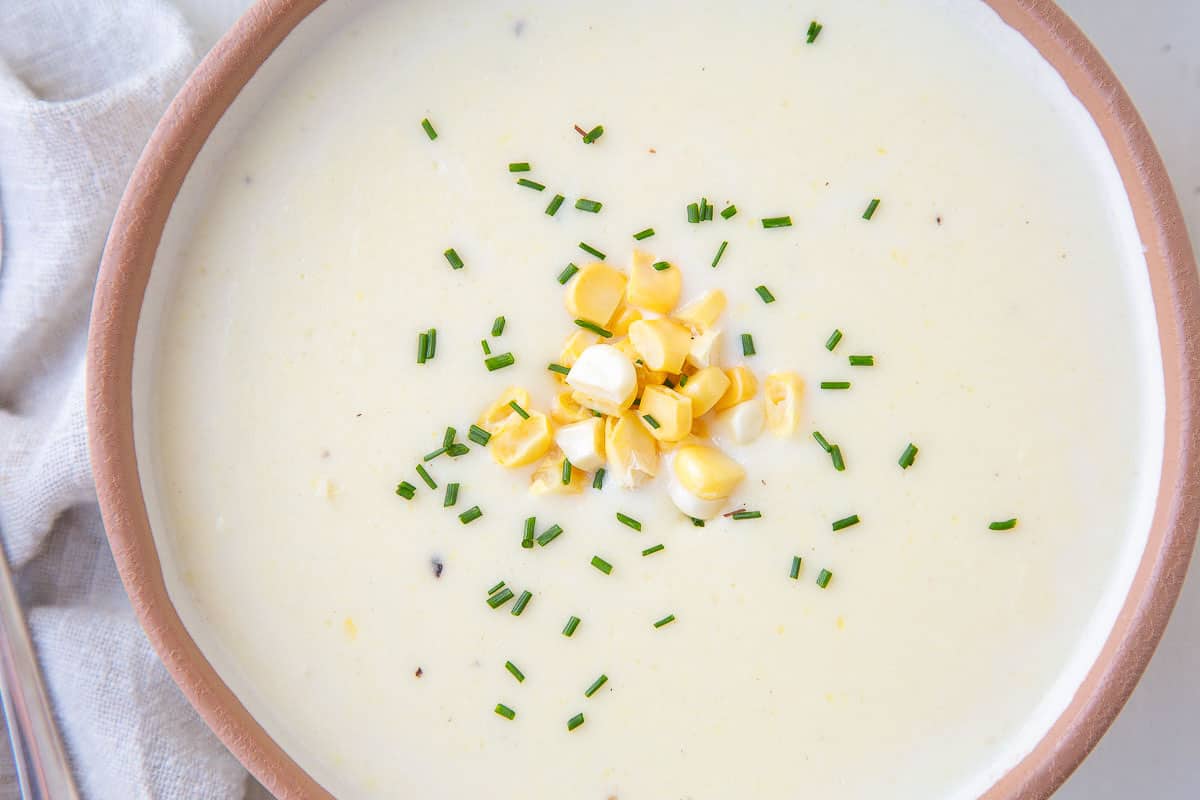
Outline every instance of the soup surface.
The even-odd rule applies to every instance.
[[[233,145],[188,181],[199,200],[179,248],[163,248],[148,297],[162,319],[139,337],[137,423],[140,461],[172,595],[189,630],[245,705],[312,776],[340,798],[915,799],[974,797],[1036,744],[1098,653],[1144,543],[1162,451],[1162,379],[1145,267],[1127,200],[1098,130],[1051,67],[982,3],[910,0],[796,3],[414,0],[366,4],[297,64],[239,130]],[[724,365],[800,373],[806,383],[799,431],[726,448],[748,473],[727,506],[762,512],[750,520],[720,516],[699,528],[673,506],[660,478],[635,491],[613,481],[573,496],[530,494],[530,468],[502,469],[466,431],[506,386],[521,385],[544,412],[562,385],[548,368],[573,327],[558,277],[566,265],[592,262],[581,241],[624,270],[636,245],[682,273],[684,302],[716,287],[726,292]],[[435,491],[414,471],[451,425],[469,453],[424,461]],[[485,601],[500,580],[532,597],[519,616]],[[546,547],[521,548],[524,520],[564,532]],[[437,328],[436,356],[418,364],[417,334]],[[846,469],[837,471],[813,431],[840,445]],[[714,219],[689,223],[687,206],[706,197]],[[480,341],[516,363],[489,372]],[[910,442],[920,451],[906,470],[897,461]],[[444,508],[446,484],[459,483],[457,504]],[[603,203],[598,214],[575,208],[580,197]],[[752,334],[756,353],[744,356],[739,334]]]

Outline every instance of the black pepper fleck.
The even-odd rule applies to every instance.
[[[422,677],[423,673],[423,669],[420,667],[418,667],[415,672],[415,677],[420,678]]]
[[[440,578],[444,569],[444,562],[437,558],[433,558],[431,562],[433,573],[435,578]]]

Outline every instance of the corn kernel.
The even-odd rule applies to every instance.
[[[719,360],[722,331],[715,329],[707,329],[694,335],[691,341],[686,358],[686,363],[698,369],[710,367],[719,365]]]
[[[531,477],[530,492],[537,495],[552,494],[580,494],[587,484],[585,470],[574,468],[574,461],[569,483],[562,483],[563,462],[566,457],[562,451],[555,447],[550,450],[538,465]]]
[[[628,333],[629,325],[638,320],[642,319],[642,315],[640,311],[627,305],[622,304],[617,310],[609,323],[608,330],[613,333],[614,337],[625,337]]]
[[[566,425],[593,417],[591,411],[574,400],[571,391],[564,391],[555,396],[551,406],[551,418],[560,425]]]
[[[487,449],[498,464],[505,467],[515,467],[527,465],[540,458],[548,451],[552,443],[552,435],[550,421],[543,413],[529,410],[529,417],[523,419],[518,416],[516,422],[510,421],[492,435]]]
[[[637,392],[637,376],[633,363],[623,351],[611,345],[599,344],[585,349],[567,374],[566,381],[576,392],[575,401],[606,413],[613,413],[632,404]],[[582,402],[581,398],[588,398],[591,402]]]
[[[713,439],[719,443],[746,444],[750,443],[762,433],[765,422],[764,406],[761,398],[754,397],[730,408],[717,413],[711,427]]]
[[[706,413],[714,407],[731,385],[729,377],[718,367],[713,366],[702,369],[690,376],[687,382],[680,390],[683,395],[691,399],[693,417],[698,417]]]
[[[506,389],[495,402],[486,409],[476,421],[477,425],[490,433],[495,434],[512,422],[522,419],[510,405],[514,401],[523,408],[528,410],[532,403],[530,395],[523,387],[511,386]]]
[[[569,368],[573,366],[583,351],[599,342],[599,336],[589,331],[580,329],[574,332],[565,341],[559,356],[558,363]]]
[[[624,488],[637,488],[656,475],[658,467],[658,450],[655,440],[641,421],[630,412],[623,413],[605,418],[605,451],[609,471]]]
[[[605,264],[596,262],[583,267],[568,285],[565,297],[566,308],[571,315],[603,326],[611,319],[625,293],[627,280],[624,274]]]
[[[800,419],[800,404],[805,385],[802,379],[796,372],[771,373],[764,379],[763,392],[766,407],[766,426],[774,434],[780,436],[791,436],[797,429]]]
[[[586,471],[592,471],[604,465],[604,421],[598,417],[590,417],[584,420],[559,428],[555,433],[555,443],[572,465]]]
[[[702,331],[712,327],[725,309],[727,304],[726,296],[722,290],[717,289],[707,291],[699,297],[684,306],[675,312],[675,317],[698,331]]]
[[[663,314],[669,313],[677,304],[682,286],[682,274],[678,267],[673,265],[662,271],[654,269],[655,258],[649,254],[635,249],[633,255],[631,269],[626,291],[628,304]]]
[[[691,335],[687,328],[669,319],[658,318],[647,320],[639,320],[630,325],[629,338],[647,369],[675,374],[680,373],[691,345]]]
[[[751,370],[744,366],[738,366],[724,372],[729,379],[730,385],[715,405],[713,409],[720,411],[732,407],[753,397],[757,390],[757,380]]]
[[[668,496],[680,511],[686,515],[695,519],[707,520],[715,517],[720,514],[728,501],[728,498],[721,498],[713,500],[706,500],[698,497],[687,490],[677,480],[670,480],[668,487]]]
[[[680,448],[675,454],[672,464],[672,470],[675,480],[690,493],[703,500],[717,500],[729,497],[745,476],[745,471],[736,461],[715,448],[703,445],[691,445]]]
[[[645,387],[637,413],[646,423],[652,436],[660,441],[669,442],[677,442],[689,435],[692,425],[692,405],[690,399],[675,391],[659,385]],[[647,414],[657,422],[657,428],[644,419]]]

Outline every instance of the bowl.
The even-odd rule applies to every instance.
[[[173,211],[187,204],[179,193],[202,148],[229,134],[217,125],[236,97],[266,92],[287,66],[268,59],[286,37],[314,43],[333,21],[322,0],[260,0],[204,59],[171,104],[143,152],[120,205],[101,263],[90,327],[87,366],[89,444],[100,504],[115,560],[135,610],[151,642],[189,701],[224,743],[268,789],[281,798],[326,798],[330,795],[275,742],[226,685],[186,629],[168,594],[138,472],[134,430],[135,347],[148,282]],[[1099,54],[1064,13],[1048,0],[976,0],[987,3],[1055,68],[1095,121],[1118,167],[1144,247],[1157,322],[1165,391],[1165,448],[1152,527],[1125,600],[1102,648],[1070,702],[1034,748],[981,796],[985,800],[1048,797],[1077,767],[1116,717],[1152,656],[1180,591],[1200,520],[1200,440],[1195,429],[1200,401],[1200,287],[1181,214],[1160,158],[1131,101]]]

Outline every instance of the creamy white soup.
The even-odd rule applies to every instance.
[[[587,2],[413,1],[364,4],[291,69],[207,173],[180,247],[162,249],[137,350],[139,459],[171,593],[191,634],[248,709],[309,774],[339,798],[916,799],[975,797],[1029,751],[1069,700],[1111,625],[1145,539],[1162,452],[1162,378],[1145,265],[1129,206],[1098,129],[1052,68],[981,2]],[[666,308],[623,295],[645,320],[678,318],[680,307],[712,290],[728,300],[719,318],[685,328],[685,342],[719,329],[719,344],[699,356],[725,376],[740,367],[757,385],[749,418],[689,417],[690,439],[660,442],[641,408],[648,384],[682,414],[699,363],[651,372],[615,319],[582,320],[615,335],[591,340],[633,362],[639,406],[621,405],[631,431],[650,438],[658,464],[633,480],[601,427],[564,483],[548,439],[568,424],[553,413],[573,364],[562,343],[579,330],[566,299],[595,261],[626,277],[637,261],[682,288]],[[745,475],[705,505],[681,501],[671,460],[687,443],[711,446]],[[532,448],[533,462],[501,457],[502,429],[527,415],[546,427],[506,446]],[[770,374],[794,376],[790,424],[771,417]],[[519,415],[471,428],[509,386],[522,389]],[[549,453],[538,493],[530,478]]]

